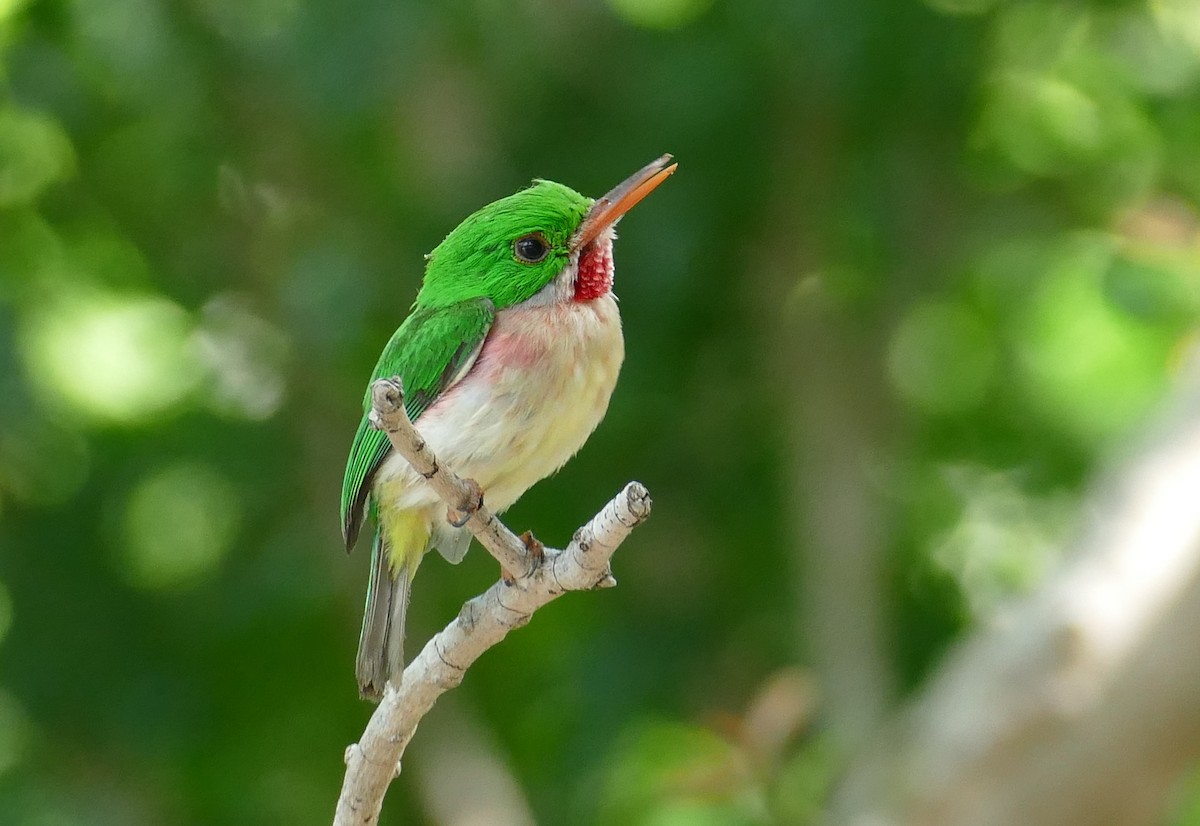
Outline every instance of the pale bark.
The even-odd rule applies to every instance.
[[[466,525],[513,578],[496,582],[487,591],[465,603],[457,618],[431,639],[416,658],[406,666],[399,687],[389,683],[359,742],[346,749],[347,769],[334,820],[335,826],[376,823],[387,787],[399,771],[399,761],[418,724],[441,694],[460,684],[468,667],[486,650],[501,641],[509,631],[527,623],[534,611],[565,592],[615,586],[609,562],[618,545],[650,514],[651,498],[642,484],[631,482],[584,526],[577,530],[570,545],[561,551],[547,548],[540,564],[517,537],[475,497],[477,489],[440,464],[404,414],[399,380],[380,380],[373,387],[372,421],[388,434],[393,447],[421,473],[454,510],[471,513]]]
[[[1200,755],[1200,439],[1200,378],[1194,365],[1174,403],[1138,447],[1107,478],[1088,501],[1086,525],[1065,566],[1033,595],[958,647],[923,692],[842,783],[827,822],[841,826],[1043,826],[1136,825],[1160,822],[1172,785]]]

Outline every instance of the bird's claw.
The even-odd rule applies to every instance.
[[[536,570],[545,559],[545,546],[527,529],[519,538],[526,549],[532,564],[528,567],[530,571]],[[518,578],[501,565],[501,576],[505,585],[512,586]]]
[[[526,530],[520,537],[533,563],[533,567],[539,566],[545,558],[545,545],[535,537],[530,530]]]
[[[460,528],[465,526],[470,519],[483,505],[483,492],[477,482],[469,478],[462,480],[468,488],[468,494],[460,504],[460,508],[448,508],[447,519],[453,528]]]

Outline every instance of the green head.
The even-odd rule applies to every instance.
[[[589,199],[565,185],[538,179],[530,187],[488,205],[469,216],[430,253],[423,284],[415,303],[421,307],[440,307],[475,298],[488,297],[498,310],[530,300],[565,271],[577,269],[581,253],[588,253],[612,235],[606,232],[619,218],[674,171],[675,164],[667,165],[669,154],[646,166],[599,200]]]
[[[498,309],[520,303],[533,297],[569,265],[571,256],[570,240],[588,214],[593,201],[568,187],[551,181],[537,180],[528,188],[489,204],[468,217],[445,238],[429,255],[424,281],[416,303],[421,306],[442,306],[472,298],[489,297]]]

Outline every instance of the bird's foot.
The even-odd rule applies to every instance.
[[[483,505],[483,492],[477,482],[469,478],[462,479],[468,489],[468,494],[460,503],[460,508],[448,508],[447,517],[448,522],[455,528],[462,528]]]
[[[532,563],[528,570],[534,570],[541,565],[545,557],[545,546],[527,529],[519,538],[528,552]],[[517,577],[508,571],[505,567],[501,564],[501,577],[505,584],[511,586],[516,582]]]
[[[535,568],[541,565],[545,557],[545,545],[535,537],[530,530],[526,530],[520,537],[521,540],[529,554]]]

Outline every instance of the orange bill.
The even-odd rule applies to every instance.
[[[571,240],[570,249],[574,251],[581,249],[594,240],[607,228],[616,224],[618,220],[651,192],[676,170],[677,164],[671,162],[673,155],[665,154],[644,167],[596,201]]]

